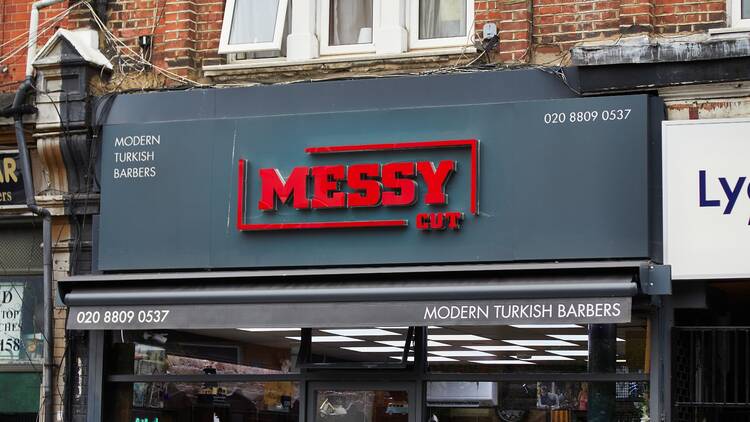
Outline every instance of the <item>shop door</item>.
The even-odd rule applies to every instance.
[[[418,403],[413,383],[382,383],[314,382],[309,384],[306,417],[308,422],[414,422]]]

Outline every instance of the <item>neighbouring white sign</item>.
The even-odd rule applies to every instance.
[[[0,361],[11,360],[18,360],[22,353],[21,321],[24,283],[0,283]]]
[[[662,126],[664,262],[672,266],[672,279],[750,278],[750,119],[715,119],[713,120],[673,121],[663,122]]]

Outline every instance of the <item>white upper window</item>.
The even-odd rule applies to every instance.
[[[219,53],[226,54],[249,53],[248,57],[275,57],[285,54],[283,50],[292,48],[292,44],[283,47],[287,32],[292,35],[288,39],[301,42],[304,48],[310,48],[306,40],[317,39],[317,44],[311,57],[351,54],[372,54],[383,51],[393,51],[388,46],[394,45],[393,35],[399,36],[399,32],[393,27],[401,27],[403,44],[399,51],[403,51],[403,45],[408,45],[408,50],[451,48],[471,46],[474,22],[474,0],[231,0],[227,0],[221,34]],[[385,30],[388,40],[382,41],[379,48],[378,34]],[[297,36],[301,33],[309,33],[311,37]]]
[[[472,29],[474,12],[474,1],[458,0],[412,0],[410,4],[409,17],[409,48],[430,48],[468,45],[470,41],[469,37]]]
[[[750,28],[750,0],[731,0],[731,8],[730,12],[731,18],[731,26],[741,28]]]
[[[374,29],[377,25],[379,16],[375,11],[380,9],[378,0],[320,0],[319,21],[320,54],[331,54],[366,53],[375,51],[374,36]]]
[[[227,0],[220,40],[219,54],[231,53],[281,50],[288,0]]]

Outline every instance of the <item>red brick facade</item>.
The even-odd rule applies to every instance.
[[[661,35],[696,32],[724,26],[726,19],[724,0],[503,0],[499,1],[475,0],[475,28],[480,31],[486,22],[498,24],[500,43],[492,57],[493,61],[504,63],[556,63],[564,59],[570,48],[583,42],[615,40],[635,34]],[[217,52],[224,8],[224,0],[114,0],[108,5],[107,26],[112,32],[139,53],[137,36],[153,35],[152,63],[179,75],[195,79],[201,78],[201,65],[223,63],[223,59]],[[0,14],[0,60],[17,48],[21,47],[20,53],[0,65],[8,68],[0,74],[0,91],[16,89],[12,82],[22,79],[24,71],[26,35],[12,42],[8,42],[27,31],[31,0],[4,0]],[[79,6],[76,12],[53,26],[70,28],[94,26],[87,8]],[[69,1],[42,10],[40,21],[42,25],[75,2]],[[102,38],[101,48],[109,58],[115,55],[116,47]],[[54,27],[44,33],[39,40],[40,45],[54,32]]]

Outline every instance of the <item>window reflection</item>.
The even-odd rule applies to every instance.
[[[118,386],[132,388],[132,400],[128,403],[118,403],[118,416],[122,416],[124,412],[131,412],[128,420],[171,422],[191,421],[196,422],[297,422],[299,414],[299,391],[297,383],[289,382],[187,383],[163,382],[161,383],[136,383]]]
[[[205,374],[207,369],[217,374],[275,375],[296,372],[295,364],[299,348],[299,342],[285,338],[290,334],[299,336],[298,331],[286,332],[251,332],[240,330],[197,330],[192,332],[176,331],[166,331],[157,333],[144,331],[119,332],[114,335],[111,347],[117,358],[113,360],[112,373],[121,374],[150,375],[188,375]]]
[[[597,383],[583,382],[529,382],[427,382],[427,396],[428,416],[433,416],[440,422],[541,422],[555,421],[560,422],[590,421],[589,413],[606,411],[612,421],[639,421],[648,416],[648,384],[633,382],[601,382]]]

